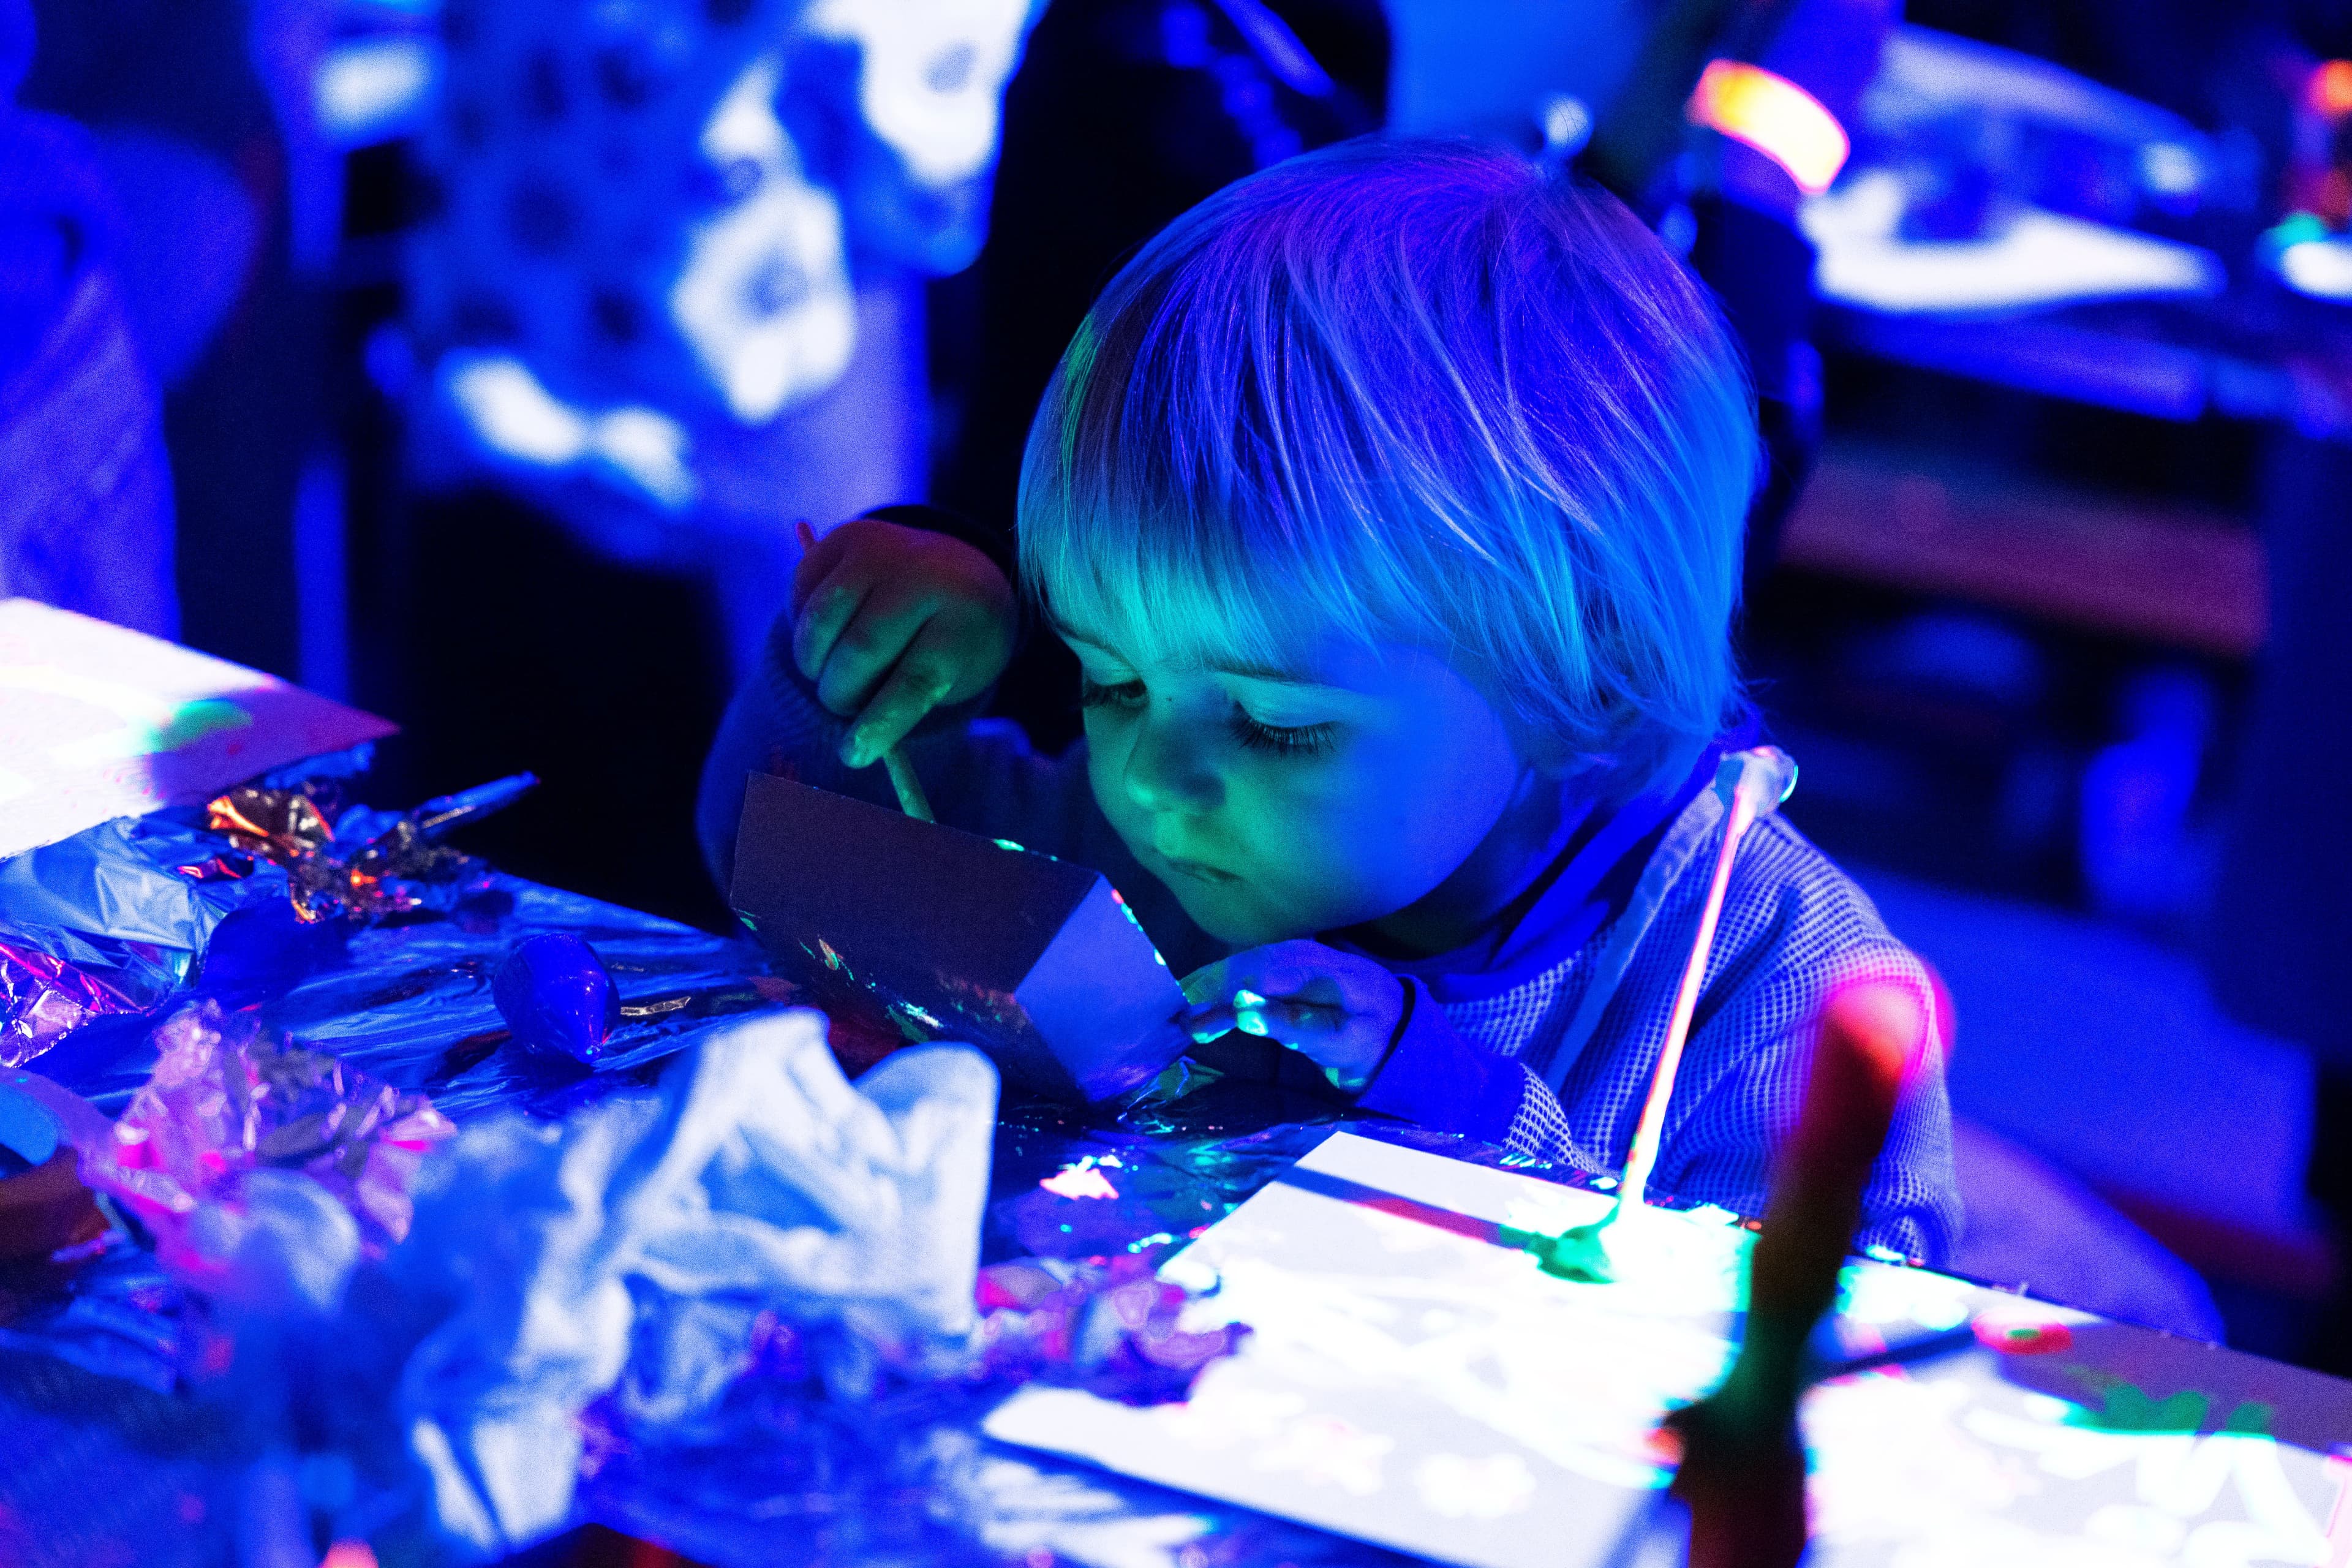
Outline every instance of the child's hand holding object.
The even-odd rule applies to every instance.
[[[1315,1061],[1336,1089],[1349,1094],[1361,1092],[1383,1066],[1406,1018],[1406,990],[1397,975],[1375,962],[1305,939],[1255,947],[1199,969],[1181,983],[1190,1006],[1175,1022],[1198,1044],[1236,1031],[1270,1039]]]
[[[828,711],[854,721],[843,741],[840,757],[851,767],[867,766],[908,734],[933,708],[975,698],[995,681],[1009,661],[1016,631],[1012,585],[986,554],[955,538],[866,517],[845,522],[819,539],[803,523],[803,558],[794,575],[791,603],[792,659]]]

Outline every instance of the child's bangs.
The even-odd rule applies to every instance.
[[[1134,661],[1176,667],[1296,668],[1310,637],[1333,635],[1369,644],[1394,632],[1395,615],[1381,615],[1363,587],[1364,574],[1350,578],[1348,553],[1325,530],[1276,515],[1258,498],[1157,493],[1080,456],[1077,471],[1095,482],[1066,483],[1045,494],[1033,491],[1024,510],[1021,550],[1024,581],[1058,627]]]
[[[1302,405],[1332,405],[1328,388],[1303,395],[1296,374],[1276,391],[1263,374],[1269,347],[1187,319],[1186,289],[1167,297],[1109,301],[1104,337],[1083,328],[1042,407],[1024,468],[1020,547],[1024,583],[1065,630],[1103,639],[1129,658],[1161,664],[1294,668],[1308,637],[1330,636],[1368,643],[1424,631],[1432,617],[1409,587],[1417,574],[1396,557],[1397,531],[1362,526],[1376,512],[1362,473]]]

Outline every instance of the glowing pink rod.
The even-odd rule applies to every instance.
[[[1763,812],[1760,792],[1775,784],[1753,769],[1744,771],[1727,809],[1723,840],[1648,1096],[1630,1148],[1617,1202],[1619,1206],[1642,1204],[1659,1153],[1664,1124],[1726,896],[1737,850],[1747,830]]]
[[[1615,1278],[1601,1234],[1631,1206],[1640,1207],[1658,1156],[1664,1125],[1739,843],[1764,809],[1763,792],[1780,784],[1768,770],[1743,768],[1726,813],[1724,837],[1649,1093],[1637,1126],[1615,1202],[1601,1221],[1573,1227],[1535,1248],[1545,1271],[1566,1278],[1605,1282]]]

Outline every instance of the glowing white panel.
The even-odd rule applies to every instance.
[[[792,157],[792,145],[773,110],[780,78],[780,65],[772,55],[757,59],[741,73],[719,101],[706,124],[698,146],[712,163],[723,166],[740,159],[767,164]]]
[[[438,44],[420,37],[365,38],[336,46],[320,62],[314,83],[314,107],[320,129],[331,145],[356,147],[382,141],[413,128],[422,118],[440,68]]]
[[[597,457],[620,470],[659,504],[671,510],[682,510],[696,500],[700,489],[688,461],[689,444],[686,432],[676,421],[647,407],[628,406],[605,414],[594,421],[593,444]]]
[[[764,423],[790,404],[830,386],[846,368],[855,342],[854,309],[845,268],[841,209],[834,195],[804,180],[795,149],[773,110],[779,67],[772,57],[749,66],[707,121],[700,147],[720,170],[753,173],[746,195],[698,226],[691,235],[686,264],[667,298],[670,315],[736,418],[748,425]]]
[[[486,446],[504,456],[537,466],[562,467],[579,460],[590,449],[590,425],[576,410],[553,397],[525,365],[510,357],[457,353],[445,360],[440,374],[447,395]]]
[[[2339,237],[2302,241],[2284,247],[2273,263],[2284,280],[2302,294],[2326,300],[2352,300],[2352,240]]]
[[[1808,199],[1800,211],[1800,226],[1821,251],[1816,285],[1822,297],[1867,310],[1894,314],[2001,310],[2098,299],[2218,293],[2226,277],[2219,259],[2205,250],[2032,208],[2021,209],[2000,232],[1980,240],[1911,243],[1898,235],[1905,197],[1898,175],[1875,170],[1852,179],[1835,192]]]
[[[1236,1320],[1254,1328],[1235,1356],[1208,1366],[1186,1403],[1139,1407],[1033,1384],[986,1418],[988,1435],[1464,1568],[1550,1568],[1684,1561],[1671,1521],[1655,1505],[1675,1459],[1656,1430],[1666,1410],[1717,1383],[1731,1352],[1748,1236],[1716,1212],[1646,1211],[1614,1284],[1576,1283],[1544,1275],[1510,1233],[1591,1221],[1607,1198],[1339,1132],[1164,1265],[1163,1278],[1215,1294],[1188,1310],[1188,1328]],[[1802,1405],[1812,1563],[1821,1567],[2167,1563],[2343,1563],[2347,1541],[2347,1465],[2334,1451],[2352,1415],[2352,1394],[2337,1381],[1918,1269],[1856,1260],[1845,1269],[1836,1319],[1822,1341],[1864,1358],[1898,1346],[1901,1361],[1850,1367],[1811,1388]]]

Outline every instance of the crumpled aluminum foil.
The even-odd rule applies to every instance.
[[[225,1282],[236,1273],[257,1212],[274,1204],[302,1203],[299,1191],[264,1174],[292,1172],[315,1184],[349,1215],[351,1241],[359,1256],[380,1257],[409,1231],[417,1169],[425,1154],[457,1131],[421,1092],[399,1090],[324,1052],[305,1048],[264,1027],[256,1011],[226,1012],[209,999],[180,1010],[155,1031],[159,1057],[148,1082],[116,1122],[110,1145],[82,1152],[84,1181],[121,1200],[150,1228],[164,1266],[196,1284]]]
[[[357,806],[339,812],[340,790],[331,783],[236,789],[216,797],[206,805],[206,826],[247,855],[262,857],[284,870],[297,917],[307,924],[347,915],[369,921],[423,909],[446,909],[467,892],[486,885],[490,872],[485,864],[439,842],[455,827],[504,808],[537,784],[536,777],[526,773],[427,802],[411,812],[393,816]]]
[[[192,984],[238,1001],[270,994],[340,958],[348,930],[418,911],[451,913],[493,891],[488,867],[439,842],[448,831],[510,804],[537,782],[526,773],[435,800],[404,814],[343,805],[332,780],[234,790],[209,803],[201,824],[172,810],[112,821],[0,863],[0,1067],[18,1067],[43,1056],[99,1018],[147,1013]]]

